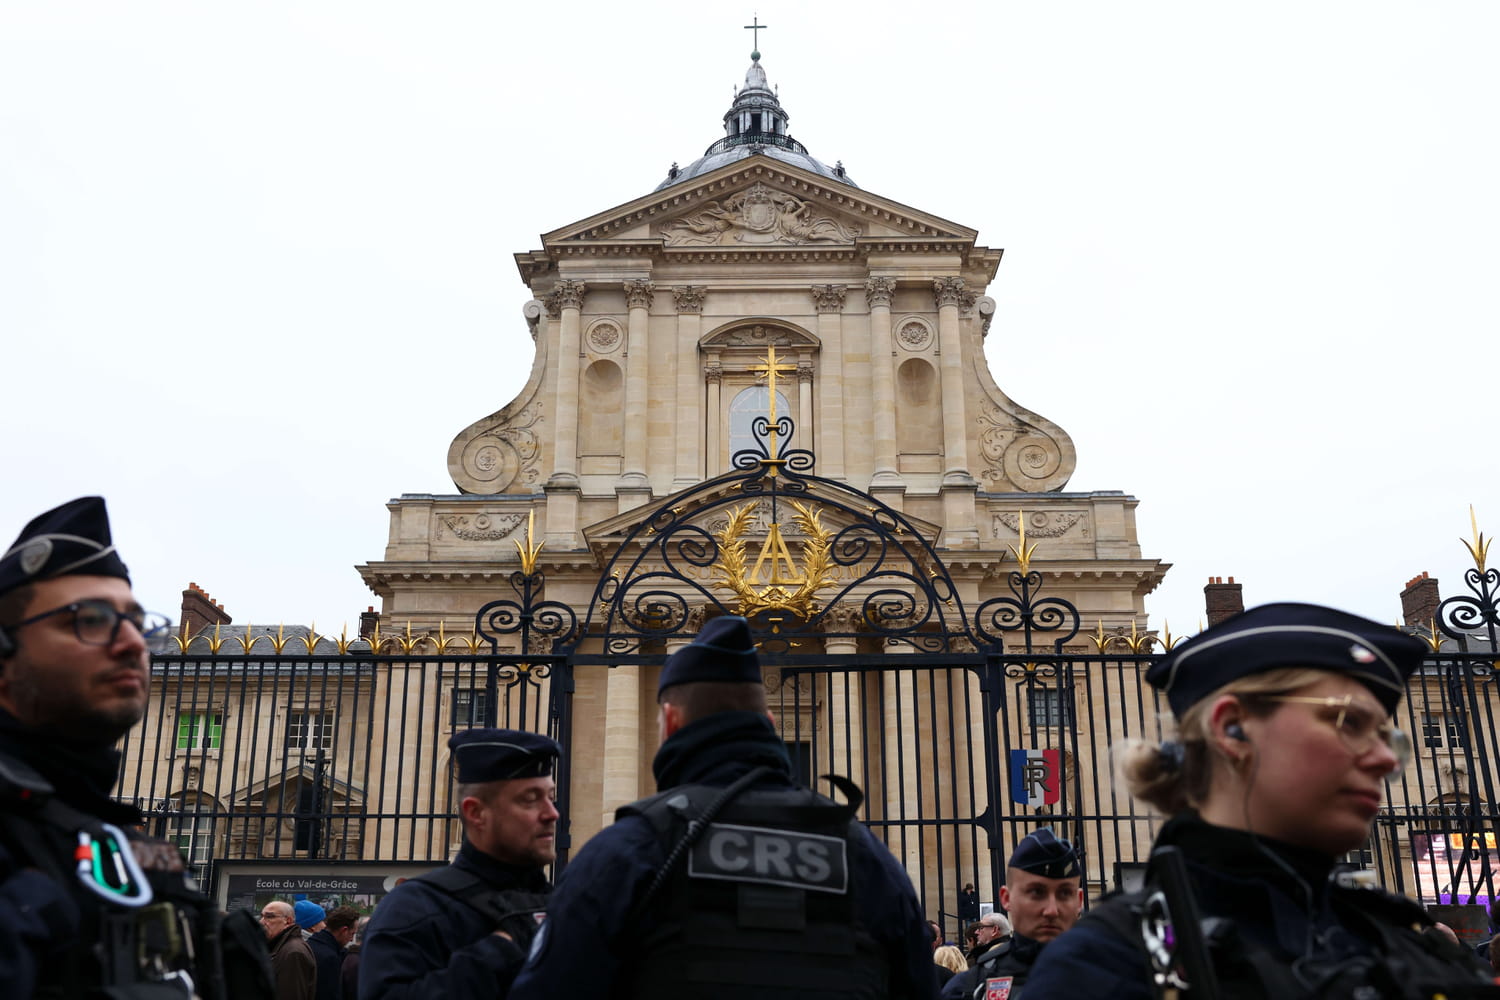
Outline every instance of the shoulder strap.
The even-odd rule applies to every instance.
[[[485,917],[499,922],[519,912],[545,910],[546,895],[519,889],[498,889],[486,883],[474,873],[450,865],[444,868],[421,875],[416,880],[430,885],[469,907]]]

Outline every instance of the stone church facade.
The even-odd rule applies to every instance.
[[[383,558],[358,568],[380,601],[383,629],[463,631],[518,567],[518,547],[533,517],[549,599],[585,608],[622,530],[689,487],[729,470],[732,453],[747,444],[750,420],[771,408],[765,371],[771,347],[778,365],[775,407],[796,424],[791,446],[815,451],[818,473],[866,491],[924,527],[971,608],[1003,588],[1003,556],[1024,523],[1051,594],[1072,601],[1090,626],[1145,629],[1144,598],[1161,580],[1168,566],[1140,554],[1133,498],[1121,492],[1066,492],[1076,459],[1073,441],[1060,426],[1014,401],[995,382],[984,355],[996,307],[987,294],[1003,252],[979,244],[977,231],[859,188],[841,164],[828,168],[796,141],[757,54],[724,120],[724,135],[698,160],[634,201],[589,215],[543,235],[541,248],[515,255],[520,275],[533,293],[507,351],[534,350],[530,377],[517,397],[458,432],[447,453],[454,495],[405,495],[390,502],[390,535]],[[653,791],[649,764],[655,742],[654,676],[620,678],[583,668],[577,678],[574,757],[603,763],[597,770],[575,769],[572,792],[575,844],[605,822],[617,805]]]

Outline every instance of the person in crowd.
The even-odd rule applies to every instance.
[[[729,615],[711,620],[693,641],[667,658],[658,686],[660,748],[652,764],[660,794],[619,809],[615,822],[593,837],[566,868],[552,897],[548,918],[511,994],[513,998],[632,997],[798,1000],[811,997],[882,998],[932,997],[937,984],[930,937],[909,878],[886,847],[854,818],[863,796],[843,778],[832,779],[847,800],[842,805],[798,785],[780,735],[771,720],[757,654],[747,620]]]
[[[341,968],[341,987],[340,1000],[358,1000],[358,987],[360,956],[364,939],[370,916],[366,915],[359,918],[356,924],[353,938],[347,947],[345,956]]]
[[[971,926],[967,944],[966,960],[971,966],[983,954],[997,943],[1008,938],[1012,932],[1010,922],[1003,913],[994,911],[981,917],[977,924]]]
[[[938,969],[940,985],[945,984],[958,974],[968,970],[968,964],[962,952],[955,946],[946,944],[937,948],[933,954],[933,960]]]
[[[1142,890],[1105,899],[1045,950],[1028,983],[1026,1000],[1096,996],[1140,1000],[1167,992],[1186,997],[1332,998],[1472,998],[1500,996],[1470,951],[1444,938],[1418,903],[1377,889],[1370,878],[1339,863],[1343,855],[1364,845],[1381,804],[1385,779],[1403,769],[1411,745],[1390,718],[1425,651],[1423,642],[1382,624],[1322,606],[1285,603],[1254,608],[1220,622],[1167,654],[1149,669],[1146,679],[1164,694],[1176,720],[1177,738],[1163,744],[1128,743],[1116,754],[1123,780],[1131,792],[1172,817],[1159,831]]]
[[[173,640],[165,617],[147,613],[135,598],[126,566],[113,544],[105,502],[99,497],[82,497],[37,516],[0,555],[0,980],[7,998],[131,995],[127,991],[165,996],[224,979],[223,948],[237,948],[234,985],[239,996],[270,988],[265,943],[249,912],[228,915],[218,933],[204,932],[220,919],[192,881],[177,845],[143,837],[139,810],[110,796],[122,762],[116,745],[145,714],[149,701],[149,655]],[[149,934],[139,916],[148,913],[182,931],[171,935]],[[80,850],[96,862],[80,868]]]
[[[261,909],[261,923],[269,944],[276,1000],[314,1000],[316,988],[316,964],[310,947],[303,938],[296,918],[293,904],[284,900],[272,900]]]
[[[316,1000],[340,1000],[342,983],[342,966],[347,953],[347,947],[353,938],[359,915],[357,910],[348,906],[339,906],[328,912],[320,927],[307,940],[316,964]]]
[[[959,893],[958,914],[961,926],[977,921],[980,917],[979,899],[975,884],[966,882]]]
[[[304,940],[309,940],[313,934],[323,929],[325,925],[326,912],[322,906],[304,897],[294,899],[293,905],[296,922]]]
[[[1020,996],[1032,969],[1047,944],[1072,927],[1079,917],[1083,903],[1081,858],[1068,840],[1057,838],[1050,827],[1043,827],[1022,838],[1007,863],[1006,884],[1000,888],[1000,901],[1009,913],[1011,933],[980,955],[966,973],[954,977],[941,992],[943,998],[961,998],[1001,996],[1011,1000]]]
[[[459,806],[464,838],[458,856],[448,867],[399,884],[375,909],[363,941],[358,976],[359,1000],[446,1000],[452,998],[505,997],[546,911],[549,886],[545,869],[555,858],[558,814],[553,770],[562,748],[547,736],[509,729],[479,728],[456,733],[449,741],[457,773]]]

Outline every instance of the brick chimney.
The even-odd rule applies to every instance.
[[[1435,620],[1440,602],[1439,581],[1430,577],[1425,570],[1420,575],[1409,580],[1400,596],[1406,626],[1426,628]]]
[[[358,636],[363,639],[368,639],[373,635],[380,616],[372,606],[368,606],[367,611],[360,614]]]
[[[222,604],[212,600],[211,596],[195,583],[190,583],[188,589],[182,592],[181,616],[178,631],[196,635],[218,624],[230,624],[232,619],[224,610]]]
[[[1220,577],[1210,577],[1204,589],[1207,625],[1212,626],[1244,610],[1242,587],[1232,576],[1226,580]]]

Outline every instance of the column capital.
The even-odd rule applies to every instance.
[[[634,279],[624,282],[623,286],[629,308],[650,308],[654,297],[654,284],[647,279]]]
[[[549,318],[558,319],[563,308],[581,309],[586,291],[586,282],[562,279],[557,282],[545,301]]]
[[[960,277],[945,277],[934,280],[933,284],[935,305],[939,308],[946,306],[953,306],[965,309],[971,307],[977,294],[967,290],[965,280]]]
[[[718,385],[722,384],[723,372],[722,366],[716,362],[704,365],[703,369],[703,373],[706,383],[714,385]]]
[[[800,385],[808,385],[812,383],[814,378],[814,368],[811,362],[803,361],[798,364],[796,371],[797,378]]]
[[[683,286],[675,286],[672,290],[674,305],[678,313],[702,313],[705,294],[704,286],[681,285]]]
[[[891,306],[896,283],[895,279],[890,277],[872,277],[867,280],[865,288],[867,304],[869,308],[883,307],[887,308]]]
[[[830,312],[841,312],[844,306],[848,286],[829,284],[810,286],[816,309],[819,313]]]

